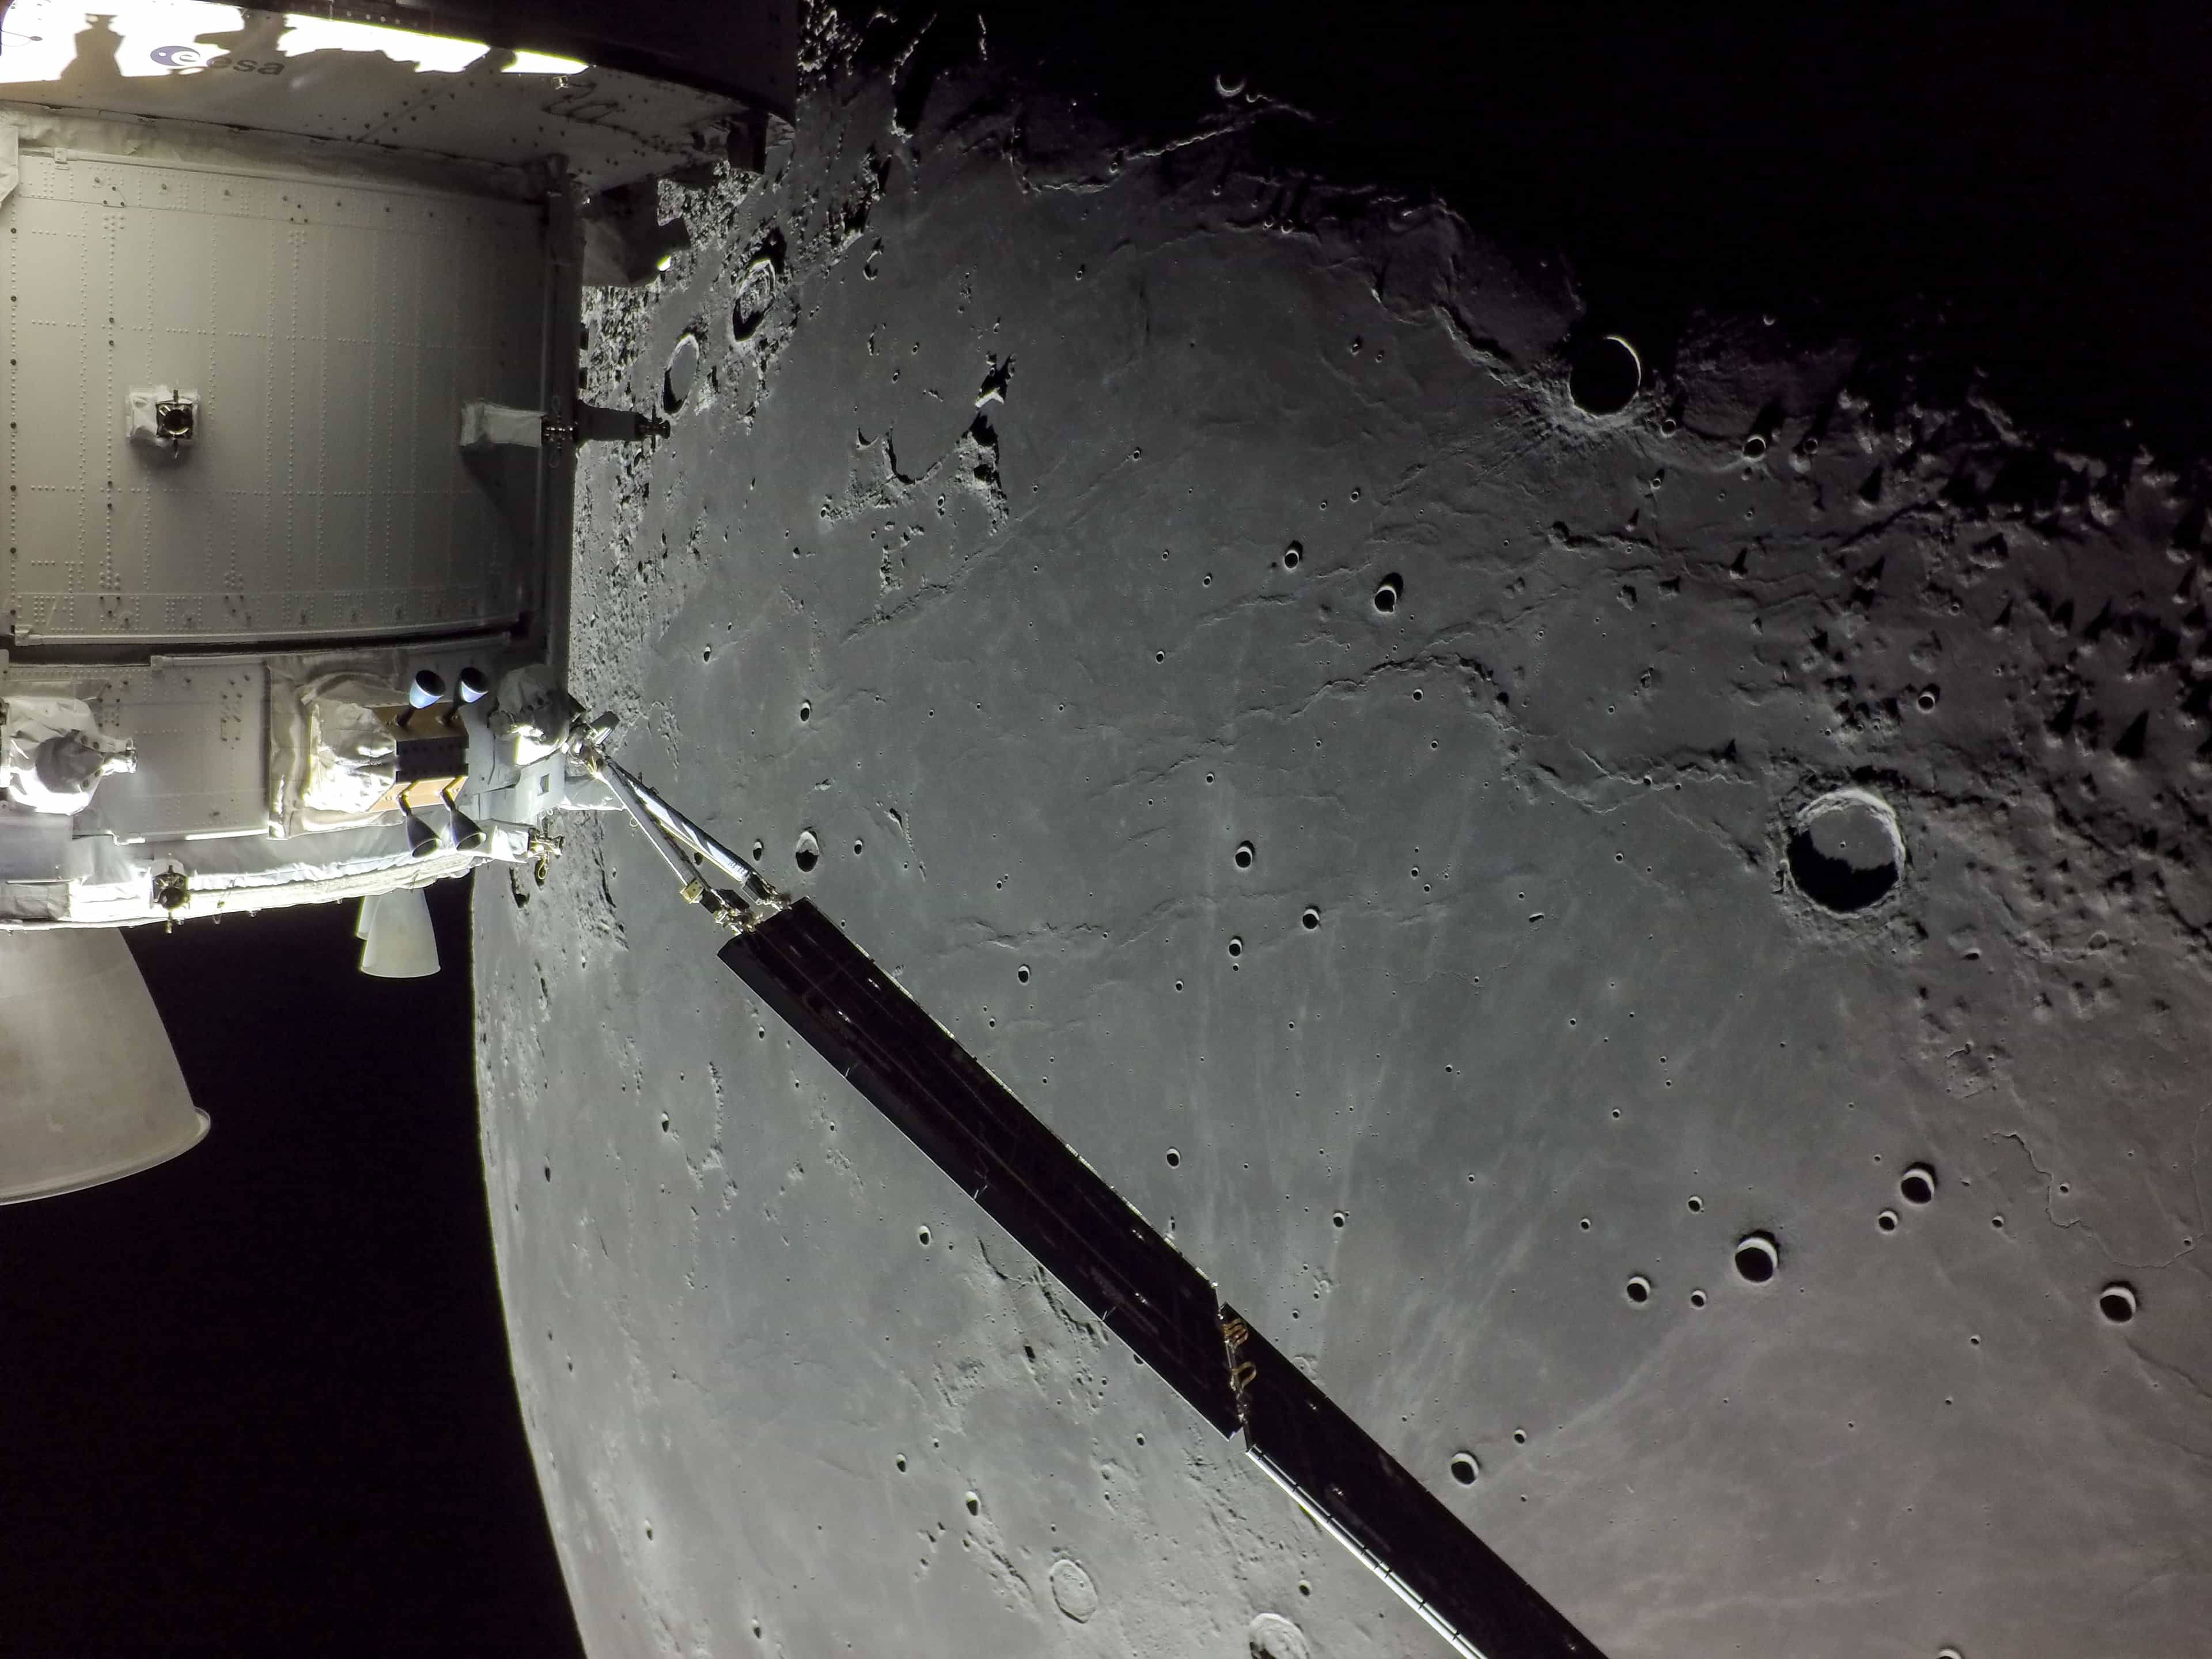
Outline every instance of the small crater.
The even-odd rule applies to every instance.
[[[1702,1198],[1693,1194],[1686,1199],[1686,1207],[1692,1213],[1701,1212],[1703,1207]]]
[[[1293,570],[1299,567],[1303,556],[1302,544],[1294,541],[1287,546],[1281,556],[1282,568],[1287,570]]]
[[[1374,608],[1378,613],[1387,615],[1395,612],[1401,601],[1403,592],[1403,580],[1397,573],[1392,573],[1384,576],[1376,590],[1372,600]]]
[[[1734,1266],[1740,1277],[1748,1283],[1763,1284],[1771,1281],[1779,1269],[1779,1249],[1771,1237],[1764,1233],[1752,1233],[1740,1240],[1733,1254]]]
[[[1768,440],[1762,434],[1755,433],[1746,438],[1742,448],[1742,457],[1747,461],[1756,461],[1764,456],[1768,447]]]
[[[1029,981],[1030,975],[1029,968],[1025,965],[1019,965],[1017,969],[1018,982],[1025,983]]]
[[[810,830],[802,831],[796,842],[793,858],[797,867],[802,873],[811,872],[818,863],[820,856],[819,843],[814,833]]]
[[[1171,1147],[1165,1152],[1165,1160],[1170,1168],[1180,1167],[1181,1155],[1178,1149]]]
[[[1346,1213],[1340,1210],[1332,1213],[1332,1224],[1338,1229],[1343,1228],[1346,1224]]]
[[[1643,1275],[1634,1275],[1628,1279],[1624,1287],[1624,1295],[1632,1304],[1641,1306],[1648,1303],[1652,1296],[1652,1288],[1650,1280]]]
[[[963,1502],[968,1513],[973,1516],[980,1515],[980,1494],[970,1489],[964,1495]]]
[[[1308,931],[1318,929],[1321,924],[1321,915],[1316,908],[1309,907],[1303,913],[1301,918],[1302,926]]]
[[[1607,335],[1589,343],[1577,352],[1570,373],[1568,390],[1574,404],[1586,414],[1601,416],[1614,415],[1627,408],[1640,388],[1643,375],[1640,357],[1630,343],[1619,335]]]
[[[678,413],[690,395],[696,379],[700,354],[697,337],[687,332],[678,342],[665,372],[662,400],[664,410],[669,415]]]
[[[1098,1611],[1100,1597],[1090,1574],[1078,1561],[1064,1557],[1054,1563],[1047,1576],[1054,1600],[1061,1613],[1073,1622],[1085,1623]]]
[[[1922,688],[1916,698],[1917,708],[1923,714],[1933,713],[1940,702],[1940,689],[1933,684]]]
[[[903,1473],[907,1472],[908,1467],[908,1462],[903,1454],[895,1456],[895,1467],[897,1472]]]
[[[1889,895],[1899,884],[1905,853],[1895,814],[1881,798],[1860,789],[1843,789],[1817,798],[1799,814],[1786,845],[1786,862],[1794,885],[1811,901],[1833,914],[1851,915],[1868,910]]]
[[[1876,1224],[1879,1230],[1886,1233],[1895,1232],[1899,1224],[1899,1218],[1894,1211],[1884,1208],[1876,1217]]]
[[[2123,1324],[2132,1322],[2138,1310],[2139,1303],[2136,1291],[2128,1283],[2116,1281],[2104,1287],[2098,1297],[2098,1310],[2109,1323]]]
[[[1255,849],[1252,842],[1247,841],[1239,843],[1234,850],[1233,861],[1238,869],[1250,869],[1254,864],[1255,858]]]
[[[1229,941],[1227,946],[1227,954],[1233,959],[1241,957],[1243,948],[1242,938],[1233,937]]]
[[[811,711],[811,702],[803,700],[798,707],[798,719],[803,723],[810,721]]]
[[[1688,1299],[1692,1307],[1700,1309],[1706,1305],[1706,1293],[1701,1289],[1693,1289],[1689,1294]]]
[[[1907,1202],[1916,1206],[1924,1206],[1933,1201],[1937,1186],[1936,1173],[1930,1165],[1917,1163],[1904,1172],[1899,1181],[1899,1193]]]
[[[1469,1452],[1462,1450],[1453,1455],[1449,1462],[1450,1471],[1455,1481],[1463,1486],[1471,1486],[1476,1483],[1480,1471],[1477,1459]]]
[[[917,1229],[917,1241],[920,1245],[927,1246],[931,1243],[932,1236],[930,1229],[925,1224]]]

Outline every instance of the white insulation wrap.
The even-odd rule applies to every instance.
[[[193,1147],[206,1132],[209,1119],[193,1107],[175,1056],[147,988],[118,931],[109,929],[52,928],[0,933],[0,1202],[13,1202],[73,1191],[143,1170]]]

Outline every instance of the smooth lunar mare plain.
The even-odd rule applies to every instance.
[[[2076,454],[2021,431],[1987,398],[1868,348],[1796,342],[1788,318],[1711,319],[1604,415],[1606,362],[1566,265],[1496,246],[1448,210],[1271,177],[1249,141],[1263,101],[1142,148],[976,68],[922,88],[822,68],[764,179],[670,193],[696,239],[654,286],[593,302],[591,395],[670,413],[665,441],[592,457],[580,486],[574,660],[578,694],[625,717],[623,759],[831,915],[1365,1425],[1614,1659],[1757,1651],[1868,1658],[2199,1654],[2212,1588],[2212,1346],[2204,1298],[2209,655],[2203,511],[2170,457]],[[604,817],[576,827],[546,886],[485,879],[476,900],[485,1157],[518,1382],[568,1583],[593,1655],[1427,1656],[1438,1640],[1215,1435],[731,978],[643,841]]]

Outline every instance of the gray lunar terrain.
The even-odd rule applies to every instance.
[[[971,67],[919,99],[821,65],[763,179],[677,191],[696,243],[653,287],[593,300],[592,395],[672,411],[672,434],[647,449],[594,448],[578,494],[575,689],[626,720],[623,760],[840,923],[1395,1454],[1611,1656],[2199,1659],[2212,1601],[2212,1324],[2206,1316],[2211,669],[2201,479],[2172,457],[2078,454],[2026,433],[1974,385],[1759,316],[1708,319],[1610,413],[1606,343],[1564,263],[1497,246],[1446,208],[1271,177],[1249,143],[1266,102],[1237,94],[1172,142],[1142,144]],[[1415,1656],[1443,1647],[742,989],[644,842],[617,817],[577,818],[546,885],[481,884],[476,904],[484,1151],[517,1377],[568,1582],[593,1655]]]

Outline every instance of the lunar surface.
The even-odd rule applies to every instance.
[[[2026,429],[1976,385],[1868,342],[1808,344],[1764,316],[1712,316],[1677,341],[1615,339],[1561,260],[1498,245],[1449,207],[1271,173],[1254,134],[1283,113],[1229,82],[1214,118],[1143,145],[990,70],[861,73],[834,33],[810,43],[810,91],[762,179],[665,192],[695,238],[655,285],[592,302],[591,395],[672,419],[651,448],[592,450],[579,490],[576,690],[624,718],[623,760],[835,919],[1395,1454],[1614,1659],[1711,1655],[2195,1658],[2212,1591],[2212,1325],[2206,1318],[2211,684],[2202,478],[2175,456],[2081,452]],[[593,1655],[1431,1656],[1440,1641],[1220,1439],[714,961],[715,935],[620,818],[577,817],[547,882],[480,883],[476,903],[484,1156],[520,1393],[584,1639]]]

